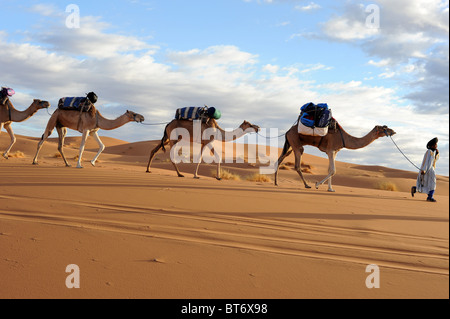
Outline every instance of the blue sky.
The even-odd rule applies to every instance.
[[[313,1],[293,0],[211,0],[207,1],[157,0],[73,1],[80,9],[80,29],[68,29],[66,25],[66,6],[72,2],[58,1],[11,1],[2,1],[0,39],[0,84],[13,87],[18,93],[13,98],[17,107],[26,107],[30,99],[36,97],[48,99],[54,106],[61,96],[83,95],[87,91],[94,91],[101,97],[97,105],[107,117],[115,117],[128,107],[145,115],[149,123],[170,121],[176,108],[192,105],[213,105],[221,109],[223,128],[235,128],[244,118],[267,128],[277,128],[282,132],[290,127],[298,115],[300,106],[307,102],[326,102],[332,107],[335,117],[348,132],[356,136],[363,136],[377,124],[389,125],[398,132],[396,139],[408,155],[419,165],[427,141],[436,136],[440,138],[441,159],[439,173],[448,175],[448,1],[436,0]],[[338,159],[359,164],[379,165],[413,170],[386,138],[362,150],[340,152]],[[136,141],[160,138],[162,128],[133,126],[102,134],[130,141]],[[40,113],[30,121],[13,127],[18,134],[40,136],[48,118],[47,114]],[[365,9],[374,4],[380,9],[380,28],[374,28],[366,23],[369,13]],[[306,152],[323,156],[312,147]]]

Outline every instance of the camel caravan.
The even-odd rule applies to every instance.
[[[395,135],[395,131],[385,126],[376,126],[366,135],[360,138],[349,135],[334,118],[330,109],[327,104],[307,103],[301,108],[301,112],[296,123],[289,129],[285,135],[286,140],[281,155],[275,165],[275,185],[278,185],[278,172],[282,161],[293,152],[295,156],[295,168],[306,188],[311,188],[306,181],[301,170],[301,159],[306,145],[316,147],[327,155],[329,159],[328,175],[321,181],[316,183],[316,188],[328,181],[328,192],[334,192],[332,185],[332,178],[336,173],[335,159],[339,151],[345,148],[354,150],[366,147],[378,138]],[[33,165],[37,165],[40,151],[44,143],[56,128],[58,135],[58,150],[66,166],[70,166],[64,154],[64,142],[68,129],[80,132],[82,136],[78,159],[77,168],[82,168],[82,158],[87,139],[89,135],[95,139],[99,146],[98,154],[89,162],[94,166],[105,147],[98,134],[99,129],[113,130],[131,122],[144,123],[144,116],[131,111],[127,111],[116,119],[112,120],[105,118],[95,107],[98,97],[94,92],[90,92],[84,97],[66,97],[59,100],[57,110],[51,115],[42,137],[38,143]],[[166,151],[166,146],[170,146],[172,155],[177,154],[177,147],[182,143],[199,144],[194,178],[199,179],[198,172],[205,148],[211,148],[212,142],[231,142],[249,133],[256,133],[260,132],[260,127],[245,120],[237,129],[230,132],[224,130],[217,124],[222,115],[218,109],[206,107],[189,107],[177,109],[173,120],[165,126],[162,140],[151,150],[147,168],[148,174],[156,153],[160,150]],[[3,126],[11,138],[11,143],[2,156],[8,160],[8,155],[16,140],[11,126],[12,122],[22,122],[28,119],[41,109],[47,109],[51,106],[49,102],[35,99],[26,111],[18,111],[9,100],[15,93],[13,89],[3,87],[0,94],[0,133]],[[220,181],[220,174],[221,154],[214,152],[216,158],[217,168],[216,178]],[[175,156],[169,157],[179,177],[185,177],[179,170]]]

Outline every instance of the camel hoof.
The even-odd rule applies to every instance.
[[[147,170],[146,173],[151,173],[151,171],[149,170]]]
[[[182,175],[178,175],[179,178],[184,178],[186,176]]]
[[[197,176],[194,176],[194,179],[198,179],[197,180],[201,178]]]
[[[70,164],[66,164],[66,167],[72,167]]]
[[[223,179],[221,178],[215,178],[219,181],[221,181]]]
[[[8,160],[9,159],[8,155],[4,154],[3,153],[3,157]]]
[[[91,162],[93,161],[90,162],[93,167],[97,166],[96,165],[96,162]]]
[[[83,169],[85,167],[81,166],[78,166],[75,168],[79,169]]]
[[[32,165],[38,166],[40,164],[37,162],[33,162]]]
[[[316,189],[319,189],[320,183],[316,183],[315,185]]]
[[[328,192],[333,193],[337,192],[333,189],[329,189]]]
[[[308,185],[305,185],[306,190],[307,189],[311,189],[312,187]]]

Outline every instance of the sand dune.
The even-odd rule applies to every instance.
[[[62,159],[57,157],[57,143],[52,139],[43,148],[39,167],[31,165],[38,139],[18,136],[18,141],[12,152],[21,151],[25,156],[0,161],[0,298],[295,298],[449,298],[449,216],[448,177],[438,177],[437,204],[427,203],[421,193],[413,200],[408,192],[415,181],[415,173],[387,168],[338,162],[338,173],[333,183],[338,193],[327,193],[325,188],[305,190],[289,164],[294,159],[288,157],[286,169],[280,172],[280,187],[261,182],[214,180],[211,171],[216,166],[201,164],[201,180],[192,179],[195,164],[179,165],[187,178],[177,178],[167,154],[158,153],[151,174],[145,174],[149,151],[157,142],[128,143],[110,138],[103,138],[107,148],[95,168],[86,163],[83,170],[64,167]],[[306,154],[304,162],[312,167],[306,178],[313,183],[326,175],[328,160]],[[80,268],[81,288],[69,290],[65,285],[65,267],[76,263]],[[365,284],[369,263],[380,266],[381,285],[380,289],[368,289]],[[259,172],[256,164],[224,164],[227,170],[244,177]],[[68,138],[66,154],[73,164],[78,153],[79,138]],[[86,161],[95,156],[97,145],[89,140],[85,154]],[[397,191],[386,191],[377,188],[382,184],[395,184]],[[0,148],[6,147],[9,138],[2,133],[0,137]]]

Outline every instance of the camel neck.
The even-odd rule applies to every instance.
[[[231,142],[236,140],[247,134],[247,132],[246,132],[240,127],[232,131],[228,131],[228,132],[224,130],[219,127],[216,128],[221,132],[222,141],[227,142]]]
[[[19,111],[13,106],[11,102],[7,102],[7,107],[9,108],[10,120],[13,122],[22,122],[28,119],[35,114],[38,110],[37,106],[34,103],[24,111]]]
[[[375,127],[373,130],[363,137],[359,138],[353,136],[349,134],[341,128],[343,141],[345,145],[345,148],[350,149],[359,149],[363,148],[367,146],[377,139],[376,131]]]
[[[120,127],[126,124],[130,121],[128,116],[126,115],[128,114],[124,114],[113,120],[107,119],[104,117],[98,112],[97,111],[97,116],[98,126],[100,129],[107,130],[112,130]]]

